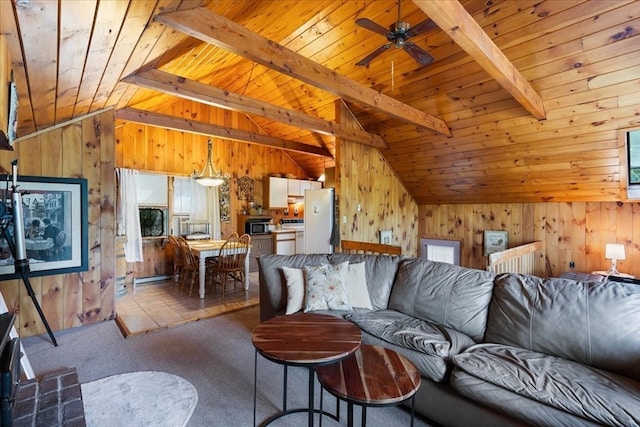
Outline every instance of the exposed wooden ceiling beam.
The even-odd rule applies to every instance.
[[[458,1],[454,0],[443,1],[423,0],[412,0],[423,11],[464,50],[504,88],[530,113],[539,120],[544,120],[546,116],[540,96],[520,73],[480,26]]]
[[[286,109],[248,97],[204,84],[178,76],[159,70],[148,70],[126,77],[122,81],[148,88],[179,97],[192,100],[228,110],[243,112],[260,116],[279,122],[326,135],[343,138],[350,141],[379,148],[388,148],[387,144],[380,135],[371,134],[359,129],[349,129],[337,123],[328,121],[292,110]]]
[[[163,114],[130,108],[125,108],[116,111],[115,115],[116,119],[139,123],[169,129],[199,134],[225,139],[261,145],[308,154],[328,157],[332,157],[331,153],[323,147],[314,146],[297,142],[255,133],[237,129],[233,129],[208,123],[175,117]]]
[[[216,14],[205,8],[195,8],[189,10],[185,10],[156,15],[155,19],[171,27],[207,43],[219,46],[236,54],[300,80],[350,101],[359,103],[383,112],[391,116],[450,137],[450,129],[444,121],[358,83],[279,44],[263,37],[234,22]]]

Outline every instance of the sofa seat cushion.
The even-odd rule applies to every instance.
[[[391,310],[382,310],[369,312],[349,313],[345,314],[344,318],[353,322],[362,330],[375,337],[387,343],[441,360],[445,363],[438,363],[437,375],[433,380],[439,381],[445,378],[449,371],[448,365],[450,356],[458,353],[475,344],[474,340],[464,334],[431,322],[416,318]]]
[[[469,349],[463,353],[452,357],[455,367],[475,377],[520,395],[583,418],[608,425],[618,425],[623,426],[640,425],[640,382],[635,380],[572,361],[526,349],[498,344],[480,344]]]
[[[602,424],[582,418],[559,409],[520,395],[467,373],[455,366],[451,373],[449,383],[454,393],[466,398],[496,412],[503,413],[514,419],[523,421],[521,425],[545,427],[601,427]]]

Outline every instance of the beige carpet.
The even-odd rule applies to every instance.
[[[87,427],[104,427],[119,426],[142,427],[153,426],[160,427],[164,426],[171,427],[186,426],[194,411],[198,400],[198,395],[194,385],[179,376],[163,372],[149,371],[142,371],[115,375],[81,385]]]

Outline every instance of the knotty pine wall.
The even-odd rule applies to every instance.
[[[113,319],[115,315],[114,303],[115,299],[114,283],[115,277],[115,217],[114,124],[113,110],[109,110],[86,116],[82,119],[72,121],[16,143],[13,151],[0,151],[0,166],[11,172],[11,160],[18,159],[18,174],[51,177],[87,178],[88,184],[88,232],[89,266],[86,272],[36,277],[31,277],[30,282],[50,326],[55,331]],[[0,289],[9,309],[17,313],[16,325],[22,337],[46,333],[45,328],[21,280],[0,281]]]
[[[170,130],[134,123],[118,121],[116,125],[116,166],[121,167],[178,176],[188,176],[195,170],[201,171],[207,160],[207,136]],[[230,173],[231,222],[220,224],[223,238],[237,230],[237,216],[246,204],[246,200],[241,200],[238,196],[238,178],[248,176],[254,179],[254,200],[264,206],[265,202],[263,196],[264,179],[272,174],[283,173],[293,174],[300,178],[305,178],[305,172],[295,164],[285,151],[264,146],[228,140],[213,139],[213,162],[220,171]],[[175,103],[167,113],[175,116],[188,118],[255,132],[260,131],[245,115],[235,112],[211,108],[195,102],[185,101]],[[126,282],[130,283],[133,278],[168,274],[172,271],[168,249],[163,242],[156,240],[147,240],[143,246],[144,263],[127,263]],[[282,216],[282,211],[271,211],[264,209],[262,215],[271,215],[277,222]]]
[[[539,240],[545,243],[543,258],[538,261],[549,276],[557,276],[569,270],[570,261],[575,262],[575,272],[589,272],[599,270],[608,270],[611,261],[604,259],[605,243],[623,243],[626,249],[626,260],[618,262],[618,271],[640,277],[640,203],[592,202],[565,202],[557,203],[462,204],[419,205],[419,237],[462,240],[461,262],[463,266],[484,269],[488,260],[483,254],[483,230],[508,230],[508,247]]]
[[[392,230],[392,245],[402,246],[403,256],[417,256],[418,244],[416,237],[418,222],[418,208],[416,203],[377,149],[368,146],[340,140],[336,145],[336,192],[339,198],[340,239],[378,243],[380,230]],[[336,121],[344,125],[357,126],[357,123],[342,102],[336,101]],[[362,211],[358,212],[356,206],[360,203]],[[347,223],[342,222],[346,215]]]
[[[0,130],[4,131],[7,135],[8,127],[8,120],[9,110],[8,112],[9,84],[11,80],[10,58],[6,42],[4,36],[0,34]]]

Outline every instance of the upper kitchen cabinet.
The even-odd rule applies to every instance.
[[[264,193],[267,197],[266,204],[266,209],[283,209],[288,207],[288,198],[303,198],[305,190],[312,189],[318,189],[322,188],[322,183],[317,181],[281,178],[277,177],[270,177],[265,182],[265,189]]]
[[[265,187],[264,194],[266,197],[266,209],[284,209],[288,207],[287,201],[288,195],[288,178],[270,177],[265,182]]]
[[[288,189],[288,196],[293,197],[302,197],[304,194],[304,189],[303,189],[301,184],[306,181],[302,181],[297,179],[288,179],[287,187]]]
[[[322,189],[322,183],[318,181],[303,180],[297,179],[288,179],[288,193],[289,197],[303,197],[306,190],[313,189]]]

